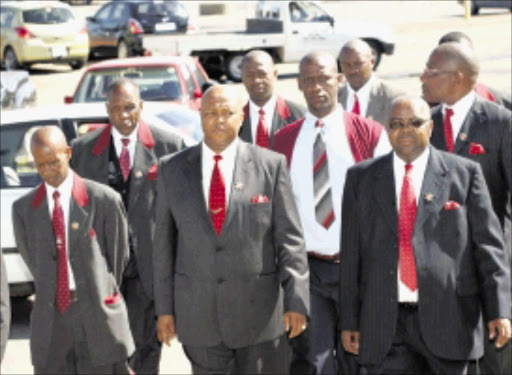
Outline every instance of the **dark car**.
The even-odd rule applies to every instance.
[[[100,53],[121,57],[143,55],[142,33],[167,33],[186,32],[188,28],[189,16],[184,6],[176,1],[123,0],[110,2],[104,5],[99,9],[95,16],[87,18],[87,28],[90,40],[90,49],[92,54]]]

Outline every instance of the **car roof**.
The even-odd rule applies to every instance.
[[[114,68],[121,68],[135,66],[151,66],[174,65],[185,64],[196,61],[193,57],[187,56],[144,56],[140,57],[132,57],[120,59],[112,59],[106,60],[90,65],[86,68],[86,71],[90,71]]]
[[[30,0],[23,1],[19,0],[17,1],[2,1],[1,4],[2,7],[11,7],[21,9],[38,9],[46,7],[65,7],[70,8],[68,4],[58,1],[53,0],[37,1],[28,1]]]

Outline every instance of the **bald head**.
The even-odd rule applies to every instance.
[[[275,85],[277,80],[277,70],[274,65],[273,59],[267,52],[260,50],[255,50],[246,54],[243,59],[241,64],[242,82],[252,102],[261,108],[271,99],[274,94]]]
[[[243,70],[246,63],[252,61],[257,62],[261,64],[267,64],[273,68],[274,67],[274,63],[273,59],[270,54],[265,51],[261,50],[255,50],[248,52],[243,58],[241,64],[241,69]]]
[[[478,60],[476,57],[474,52],[468,45],[455,42],[450,42],[439,45],[431,54],[436,54],[447,64],[451,65],[457,70],[463,73],[465,81],[472,86],[476,83],[480,68]]]
[[[107,101],[110,101],[111,97],[124,91],[128,91],[138,99],[140,99],[140,95],[138,86],[135,82],[129,79],[125,78],[117,78],[108,86],[106,95]]]
[[[32,136],[31,141],[31,149],[34,159],[34,163],[43,181],[54,187],[58,187],[68,175],[69,163],[71,156],[71,149],[68,145],[65,136],[59,127],[55,126],[45,126],[36,130]]]
[[[243,105],[240,93],[236,86],[230,85],[214,85],[207,89],[203,96],[203,106],[205,102],[210,102],[214,101],[225,100],[229,101],[231,107],[235,109],[241,109]]]
[[[439,45],[452,42],[461,43],[466,43],[472,50],[473,48],[473,43],[470,37],[466,34],[462,32],[458,31],[454,31],[446,34],[441,37],[438,43]]]
[[[431,119],[431,112],[430,107],[426,101],[420,97],[412,95],[401,95],[393,100],[391,104],[390,110],[390,114],[392,114],[395,107],[404,106],[411,108],[416,116],[422,119],[429,120]]]
[[[315,64],[319,65],[318,64],[322,65],[325,69],[333,73],[333,74],[337,74],[337,67],[336,60],[333,55],[327,52],[321,51],[315,51],[317,52],[312,52],[305,55],[301,60],[299,66],[299,72],[301,75],[304,69],[307,65]]]
[[[351,52],[356,52],[362,55],[363,56],[371,57],[371,49],[369,45],[364,41],[360,39],[353,39],[345,44],[342,48],[340,52],[340,56],[344,51],[346,52],[350,51]]]

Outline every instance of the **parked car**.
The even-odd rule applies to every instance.
[[[89,38],[85,26],[74,15],[69,5],[58,1],[2,1],[0,8],[0,22],[1,26],[0,43],[0,60],[7,70],[14,70],[24,66],[28,67],[35,63],[65,63],[70,65],[72,69],[80,69],[85,63],[89,54]]]
[[[15,71],[4,71],[0,72],[0,101],[2,110],[20,108],[34,105],[36,101],[36,89],[34,84],[30,79],[28,72],[23,70],[17,70]]]
[[[9,111],[2,111],[0,117],[0,154],[1,166],[0,170],[1,228],[1,248],[6,263],[7,275],[11,296],[27,296],[33,292],[33,277],[18,251],[14,239],[11,216],[13,202],[39,184],[41,180],[36,170],[30,150],[30,139],[34,131],[40,126],[53,125],[60,126],[69,142],[83,132],[89,129],[90,125],[99,125],[104,126],[109,123],[105,105],[101,103],[80,104],[66,105],[20,109]],[[181,135],[185,138],[185,143],[190,146],[197,142],[179,130],[171,126],[155,116],[147,106],[142,113],[142,118],[153,125]]]
[[[202,93],[201,87],[210,79],[196,58],[186,56],[182,57],[174,56],[165,57],[147,56],[122,59],[105,60],[87,67],[73,95],[64,97],[65,103],[77,103],[86,102],[105,101],[107,88],[112,81],[120,76],[132,79],[139,87],[142,99],[149,101],[164,101],[173,102],[196,110],[200,109]]]
[[[478,14],[481,8],[503,8],[508,9],[512,12],[512,0],[470,0],[471,6],[471,14],[474,15]],[[458,0],[459,4],[464,5],[464,0]]]

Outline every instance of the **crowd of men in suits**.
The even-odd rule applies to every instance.
[[[342,47],[338,59],[323,51],[306,54],[299,63],[298,89],[304,94],[307,110],[279,95],[274,88],[278,74],[271,57],[265,51],[251,51],[242,60],[242,81],[250,99],[244,106],[234,86],[214,85],[204,93],[201,112],[204,141],[186,149],[183,140],[140,120],[143,105],[136,84],[121,78],[110,85],[107,95],[108,126],[74,140],[70,147],[59,127],[41,127],[31,139],[32,154],[43,183],[13,204],[13,222],[18,249],[35,277],[36,299],[31,317],[31,357],[37,374],[74,373],[157,374],[162,346],[178,336],[195,374],[264,374],[511,373],[511,168],[511,112],[494,92],[477,82],[479,67],[469,38],[461,33],[449,33],[431,53],[421,78],[424,98],[411,96],[374,76],[371,50],[363,40],[352,40]],[[2,355],[4,348],[4,309],[2,304]]]

